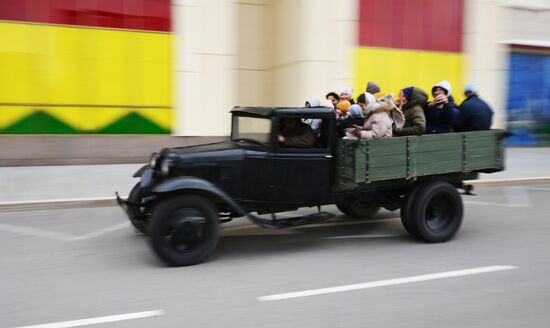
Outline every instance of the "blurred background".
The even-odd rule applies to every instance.
[[[549,220],[550,147],[550,133],[550,0],[0,0],[0,299],[1,327],[69,326],[89,318],[136,315],[137,310],[166,313],[116,327],[328,327],[513,327],[548,327],[550,302]],[[183,146],[226,139],[230,132],[230,110],[235,106],[303,106],[307,98],[323,99],[328,92],[351,86],[355,98],[364,91],[367,81],[375,81],[385,93],[397,94],[401,88],[413,85],[428,91],[441,80],[450,80],[456,102],[463,101],[463,85],[472,81],[495,112],[493,128],[507,128],[515,134],[506,141],[511,148],[506,151],[506,171],[482,175],[475,197],[464,197],[466,215],[460,234],[450,243],[431,245],[413,242],[402,227],[398,212],[381,211],[376,220],[359,222],[345,217],[332,205],[325,209],[338,215],[326,224],[278,231],[249,226],[244,218],[226,225],[214,260],[196,267],[160,268],[143,235],[134,233],[125,214],[114,203],[115,190],[125,197],[137,181],[131,177],[153,152],[165,147]],[[518,270],[489,274],[277,302],[257,300],[268,295],[476,268],[509,265]]]
[[[367,81],[376,81],[385,93],[397,93],[402,88],[413,84],[427,90],[441,80],[451,81],[456,102],[463,101],[462,87],[469,82],[477,84],[481,95],[495,110],[494,127],[510,129],[515,134],[506,141],[512,146],[550,146],[550,9],[550,0],[173,0],[0,0],[0,130],[4,147],[15,142],[21,148],[31,145],[28,152],[21,150],[14,159],[44,152],[64,154],[83,146],[127,150],[135,146],[129,140],[137,140],[143,145],[189,142],[190,138],[167,138],[171,136],[198,137],[200,142],[226,136],[230,133],[229,110],[234,106],[302,106],[307,98],[324,98],[326,93],[350,85],[356,98],[364,90]],[[127,153],[121,161],[130,161],[138,155]],[[62,144],[60,149],[52,150],[52,144]],[[143,134],[166,138],[143,138]],[[108,157],[108,151],[96,156]]]

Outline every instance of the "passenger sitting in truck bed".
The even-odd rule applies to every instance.
[[[342,101],[346,100],[350,102],[350,104],[354,104],[355,103],[352,95],[352,88],[348,87],[344,87],[341,91],[339,97],[340,95],[340,101]]]
[[[488,130],[492,123],[493,111],[489,105],[478,96],[478,89],[474,84],[470,83],[464,87],[464,94],[467,98],[462,102],[459,108],[459,117],[454,130],[462,132],[465,131]]]
[[[427,101],[428,97],[426,93],[419,88],[411,86],[412,87],[407,87],[401,90],[399,97],[399,108],[403,111],[405,118],[405,122],[402,128],[395,128],[393,132],[393,136],[422,135],[425,131],[426,125],[426,121],[422,106]]]
[[[335,110],[336,118],[336,126],[337,136],[340,138],[344,137],[345,133],[344,128],[343,129],[344,122],[347,118],[349,114],[348,113],[350,106],[351,108],[351,104],[349,101],[345,100],[341,100],[341,101],[337,103]]]
[[[453,126],[457,120],[458,116],[458,110],[451,94],[451,84],[447,81],[444,80],[433,86],[431,92],[432,92],[433,100],[427,103],[424,109],[424,113],[426,120],[426,134],[443,133],[451,132]]]
[[[305,124],[298,118],[286,118],[282,119],[282,126],[280,134],[278,136],[278,141],[280,142],[282,147],[307,148],[314,147],[315,143],[315,136],[309,125]]]
[[[366,92],[357,97],[357,103],[363,108],[363,112],[365,115],[365,123],[361,126],[356,125],[347,131],[350,134],[358,138],[369,139],[378,139],[392,136],[392,118],[391,114],[393,110],[393,106],[390,102],[384,103],[378,103],[373,95],[367,92]]]
[[[335,108],[337,103],[340,101],[340,96],[335,92],[330,92],[326,94],[325,98],[331,102],[333,106],[331,107]]]
[[[337,126],[337,134],[338,138],[342,138],[346,136],[346,130],[351,128],[354,126],[364,126],[364,119],[362,109],[359,105],[355,104],[351,105],[348,111],[348,115],[342,120],[341,120]]]
[[[303,122],[310,126],[316,137],[319,138],[321,133],[322,123],[322,119],[309,118],[307,119],[302,119]],[[310,99],[305,102],[305,107],[307,108],[316,107],[320,107],[321,103],[319,99]]]

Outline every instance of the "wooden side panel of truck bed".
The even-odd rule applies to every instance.
[[[397,137],[375,140],[362,140],[358,141],[341,139],[337,142],[336,163],[336,189],[341,190],[353,189],[361,185],[387,180],[412,179],[417,177],[455,173],[488,172],[500,171],[504,169],[504,155],[503,140],[504,130],[488,130],[460,133],[448,133],[419,136]]]

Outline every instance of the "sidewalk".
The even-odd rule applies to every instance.
[[[61,199],[108,197],[113,197],[117,190],[123,196],[127,195],[138,179],[132,177],[133,173],[139,169],[145,163],[139,164],[80,165],[54,166],[0,167],[0,202]],[[490,174],[482,174],[480,178],[488,180],[545,177],[550,177],[550,148],[508,148],[506,155],[506,171]]]

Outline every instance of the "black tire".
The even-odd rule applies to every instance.
[[[415,196],[415,192],[419,190],[423,185],[417,185],[409,190],[404,199],[403,204],[400,210],[400,213],[402,224],[407,232],[411,235],[415,237],[421,239],[415,225],[408,219],[408,212],[412,206],[412,201]]]
[[[127,213],[131,223],[135,229],[142,233],[147,234],[147,227],[148,223],[145,215],[144,214],[143,207],[134,205],[127,204]],[[141,203],[142,197],[142,191],[139,182],[132,189],[128,197],[128,201],[134,203]]]
[[[155,253],[167,264],[173,266],[184,266],[196,264],[203,262],[212,254],[216,247],[219,239],[219,224],[218,213],[213,203],[203,197],[195,195],[183,195],[168,199],[161,203],[154,209],[152,218],[148,229],[151,245]]]
[[[413,236],[423,241],[433,243],[449,241],[458,231],[461,225],[463,216],[463,205],[461,197],[455,187],[446,182],[437,181],[435,182],[428,182],[417,187],[408,194],[405,200],[404,205],[401,211],[401,217],[403,225],[408,232]]]
[[[371,218],[380,210],[380,206],[376,204],[370,203],[366,203],[358,200],[352,196],[348,198],[343,202],[336,204],[337,208],[343,213],[352,218],[359,219],[367,219]]]

